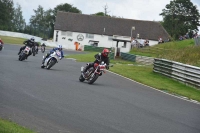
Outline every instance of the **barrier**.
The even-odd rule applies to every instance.
[[[136,55],[125,53],[121,52],[120,55],[121,53],[121,57],[122,59],[134,62],[136,61]]]
[[[186,85],[190,85],[195,87],[196,88],[200,89],[200,68],[198,67],[193,66],[173,61],[171,61],[164,59],[159,59],[155,58],[154,61],[154,66],[153,71],[169,77],[182,82],[186,84]]]

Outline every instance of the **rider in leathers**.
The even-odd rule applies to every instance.
[[[41,67],[44,67],[44,63],[47,57],[48,58],[54,51],[59,50],[61,54],[60,61],[64,56],[64,54],[62,50],[62,45],[58,45],[58,47],[57,48],[53,48],[50,52],[46,54],[45,58],[42,60],[42,64]]]
[[[21,51],[25,49],[27,45],[28,46],[31,48],[35,45],[34,39],[35,40],[33,36],[31,39],[24,41],[24,43],[22,43],[26,45],[22,47],[21,47],[18,53],[18,56],[21,52]],[[30,49],[28,56],[30,56],[32,53]],[[27,56],[27,58],[28,58],[28,57]]]
[[[84,75],[86,71],[87,72],[88,69],[94,66],[95,62],[96,63],[100,64],[103,60],[105,64],[106,62],[107,66],[106,64],[106,69],[109,69],[109,56],[108,58],[109,50],[107,49],[105,49],[101,52],[103,53],[99,53],[94,56],[96,60],[92,63],[88,63],[83,72]]]

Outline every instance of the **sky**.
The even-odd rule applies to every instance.
[[[107,10],[108,14],[112,16],[116,16],[128,19],[144,20],[155,21],[161,21],[163,16],[159,16],[159,15],[165,7],[166,5],[170,3],[170,0],[13,0],[15,6],[18,3],[22,8],[22,14],[27,24],[32,15],[35,15],[33,9],[37,9],[40,4],[43,7],[45,11],[49,9],[54,9],[57,5],[66,3],[70,4],[78,9],[82,11],[82,14],[93,14],[99,12],[104,12],[104,8],[107,4]],[[200,0],[191,0],[192,3],[197,6],[197,8],[200,12]]]

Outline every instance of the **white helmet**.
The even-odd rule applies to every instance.
[[[32,41],[30,42],[35,42],[33,41],[35,40],[33,36],[30,40]]]
[[[58,47],[59,50],[62,50],[62,45],[59,44]]]

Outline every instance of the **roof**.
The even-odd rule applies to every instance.
[[[115,35],[126,36],[131,36],[131,28],[135,26],[135,30],[132,31],[132,36],[135,37],[139,34],[140,34],[140,38],[148,39],[153,40],[158,40],[159,37],[161,37],[165,40],[169,39],[169,35],[163,27],[159,22],[153,21],[136,20],[130,19],[116,18],[101,16],[87,15],[83,14],[66,12],[58,11],[57,13],[54,30],[58,30],[67,31],[78,32],[94,34],[106,35],[111,36]]]

